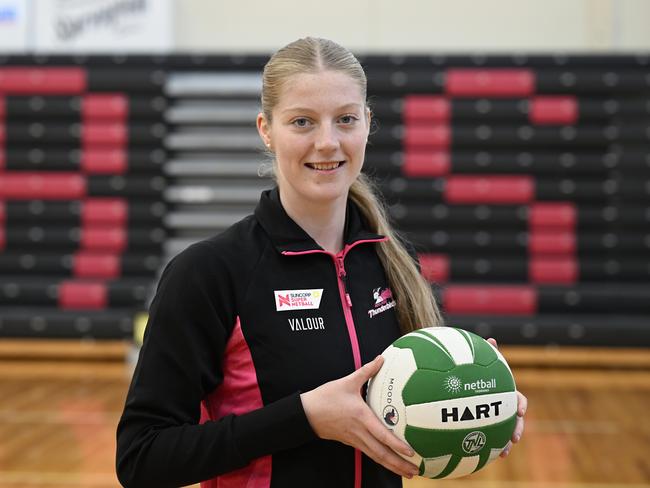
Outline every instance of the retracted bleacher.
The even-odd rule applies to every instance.
[[[417,247],[423,273],[432,283],[450,324],[497,337],[501,343],[613,346],[650,346],[650,55],[359,56],[368,75],[373,127],[364,170],[375,177],[385,196],[393,222]],[[162,265],[189,243],[220,231],[252,210],[262,190],[273,184],[257,172],[265,157],[253,122],[259,109],[260,73],[267,56],[175,55],[171,56],[11,56],[0,59],[0,337],[32,337],[112,339],[132,337],[134,317],[145,309]]]

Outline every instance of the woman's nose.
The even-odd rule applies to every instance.
[[[340,145],[338,137],[335,128],[327,124],[323,124],[320,128],[318,132],[316,141],[315,146],[318,151],[325,152],[337,149]]]

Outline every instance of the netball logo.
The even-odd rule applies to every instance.
[[[479,451],[483,448],[486,443],[486,437],[484,433],[479,431],[475,431],[470,433],[463,439],[462,444],[462,450],[468,454],[473,454]]]
[[[463,385],[462,381],[456,376],[448,376],[444,382],[444,386],[448,393],[458,393],[462,390]]]

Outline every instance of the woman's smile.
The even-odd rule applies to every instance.
[[[345,161],[333,161],[329,162],[312,162],[304,164],[309,168],[316,171],[323,172],[332,172],[345,164]]]

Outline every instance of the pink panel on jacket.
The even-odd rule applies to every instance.
[[[219,419],[229,414],[239,415],[262,407],[263,404],[250,351],[242,332],[239,316],[226,347],[223,363],[224,382],[201,404],[201,422]],[[271,479],[271,455],[251,461],[246,467],[201,483],[201,488],[269,488]]]

